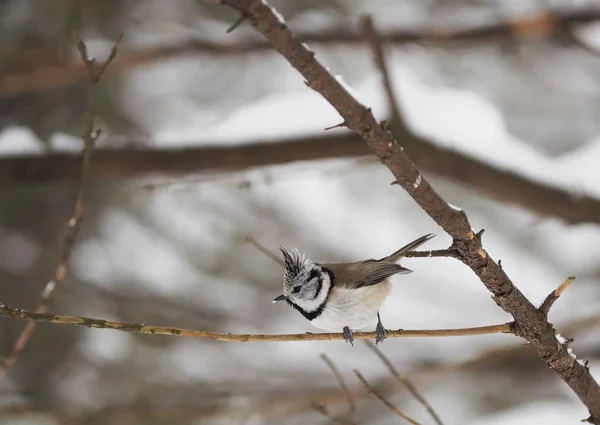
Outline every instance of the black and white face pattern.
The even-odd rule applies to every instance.
[[[284,247],[280,247],[284,259],[285,267],[285,271],[283,283],[283,294],[286,298],[289,304],[301,312],[307,319],[311,320],[319,314],[326,302],[331,286],[331,279],[329,273],[318,264],[312,261],[304,255],[299,253],[297,249],[288,250]]]

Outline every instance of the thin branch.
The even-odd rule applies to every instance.
[[[304,412],[308,409],[314,409],[316,399],[322,405],[332,407],[347,403],[346,396],[338,390],[329,388],[312,391],[308,394],[283,395],[279,398],[269,397],[267,401],[258,404],[249,411],[211,409],[208,413],[194,408],[189,417],[195,418],[229,420],[241,419],[250,415],[274,419],[289,419],[291,415]],[[490,351],[482,353],[478,357],[458,363],[444,364],[424,364],[411,372],[411,379],[428,380],[439,378],[447,373],[454,373],[468,371],[479,371],[484,367],[506,368],[510,372],[515,373],[521,363],[520,358],[529,354],[530,346],[521,345],[500,346]],[[582,333],[588,333],[592,329],[600,326],[600,314],[582,319],[574,320],[560,327],[565,333],[576,336]],[[11,419],[11,412],[32,411],[37,414],[41,414],[56,417],[59,422],[60,413],[50,410],[39,410],[27,405],[15,408],[0,409],[0,421]],[[382,391],[397,391],[398,387],[395,378],[386,377],[378,379],[370,384]],[[355,400],[362,399],[365,395],[363,385],[349,387]],[[90,422],[87,416],[73,415],[69,417],[79,423],[86,424]],[[134,417],[140,416],[141,412],[129,407],[124,409]],[[176,412],[172,412],[174,418],[181,421],[182,408],[178,407]],[[166,417],[171,410],[160,409],[151,411]],[[105,412],[114,412],[114,409],[109,409]],[[122,412],[121,408],[116,410]]]
[[[405,258],[452,258],[459,259],[460,255],[456,249],[450,248],[446,249],[425,251],[411,251],[405,254]],[[250,243],[259,251],[283,267],[284,265],[283,261],[272,252],[249,235],[244,239]]]
[[[450,248],[448,249],[435,250],[425,251],[412,251],[408,252],[405,256],[407,258],[425,258],[444,257],[460,259],[460,255],[456,249]]]
[[[561,31],[600,20],[600,11],[596,8],[582,8],[573,11],[557,12],[552,15],[544,14],[465,28],[450,29],[446,28],[427,28],[418,30],[400,29],[392,30],[381,35],[384,42],[400,46],[417,43],[427,46],[442,46],[446,48],[461,47],[465,44],[487,43],[505,40],[527,40],[553,37]],[[226,43],[194,39],[177,46],[161,47],[124,53],[110,68],[110,74],[122,74],[161,61],[188,55],[236,55],[267,51],[271,47],[262,40],[248,40]],[[76,63],[70,63],[60,66],[49,66],[22,73],[5,74],[0,76],[0,99],[22,96],[67,86],[80,82],[85,77],[86,67]],[[301,42],[334,46],[353,46],[363,44],[365,40],[362,34],[352,30],[332,29],[321,33],[298,34],[298,38]]]
[[[568,41],[590,55],[596,58],[600,58],[600,51],[598,47],[592,45],[588,42],[582,39],[576,32],[573,28],[566,28],[562,31],[562,35],[567,38]]]
[[[343,123],[340,123],[324,128],[324,131],[327,131],[332,130],[338,128],[347,128],[347,126],[345,122],[341,122]]]
[[[110,55],[96,75],[95,73],[94,60],[88,57],[85,44],[76,34],[77,44],[81,59],[88,71],[90,86],[88,93],[87,104],[84,114],[84,132],[82,136],[84,143],[81,171],[74,207],[73,215],[69,221],[67,231],[63,240],[59,261],[54,274],[54,278],[47,283],[42,294],[41,300],[34,312],[38,314],[46,313],[53,302],[54,294],[64,282],[68,269],[68,262],[79,232],[84,213],[84,193],[89,177],[90,162],[94,143],[98,133],[93,132],[93,111],[94,107],[92,86],[98,82],[104,71],[116,56],[122,36],[115,43]],[[9,355],[0,366],[0,381],[5,377],[9,369],[15,364],[35,330],[36,323],[31,320],[26,326],[17,339]]]
[[[93,83],[97,83],[102,78],[108,67],[112,64],[116,57],[121,43],[124,37],[124,33],[120,33],[117,39],[112,48],[108,58],[103,63],[98,71],[95,75],[93,79]]]
[[[232,32],[240,26],[243,22],[247,21],[248,17],[246,15],[242,14],[241,14],[239,18],[226,30],[227,33],[231,33]]]
[[[391,362],[375,344],[368,340],[366,340],[368,347],[375,353],[388,369],[390,372],[400,384],[405,386],[408,390],[426,409],[438,425],[443,425],[442,420],[416,387],[409,379],[398,372]]]
[[[407,421],[414,425],[420,425],[420,423],[405,414],[390,402],[379,392],[372,387],[360,373],[359,371],[355,369],[354,372],[358,379],[360,380],[366,391],[372,394],[377,398],[387,407],[392,411]]]
[[[575,279],[574,275],[566,279],[558,288],[550,293],[543,302],[539,308],[540,313],[541,313],[547,318],[549,312],[554,303],[571,284]]]
[[[381,73],[383,80],[383,85],[385,89],[388,106],[393,120],[404,123],[399,104],[395,95],[395,92],[389,71],[387,66],[383,49],[383,42],[382,38],[375,28],[371,16],[366,16],[361,19],[362,30],[370,46],[373,51],[376,65]]]
[[[577,362],[569,353],[566,346],[558,341],[552,326],[514,284],[502,268],[491,257],[483,247],[481,238],[476,236],[465,212],[447,202],[436,192],[392,134],[381,126],[369,109],[356,100],[353,96],[316,58],[314,52],[296,38],[275,10],[263,0],[236,0],[236,5],[250,15],[250,22],[267,40],[274,50],[278,51],[304,78],[308,86],[322,95],[337,111],[350,128],[361,136],[374,153],[390,170],[400,185],[430,217],[453,238],[453,248],[457,250],[463,263],[472,269],[493,296],[494,301],[506,312],[513,316],[516,333],[528,341],[541,359],[563,379],[587,407],[594,422],[600,424],[600,388],[587,367]],[[554,20],[547,16],[541,29],[549,27]]]
[[[336,366],[330,358],[326,354],[322,353],[321,357],[331,370],[335,376],[338,381],[341,388],[347,398],[350,410],[353,413],[356,409],[356,404],[348,387],[345,380],[340,372]]]
[[[356,425],[356,423],[347,419],[343,417],[337,417],[332,415],[323,404],[318,403],[314,403],[311,407],[316,411],[318,412],[333,422],[338,423],[342,425]]]
[[[264,335],[258,334],[235,334],[186,329],[180,328],[139,324],[133,324],[79,316],[70,316],[35,313],[20,309],[12,309],[5,305],[0,304],[0,317],[12,319],[68,325],[85,326],[91,328],[107,329],[144,334],[177,336],[208,340],[240,342],[270,342],[303,341],[345,340],[342,333],[319,333]],[[483,335],[503,333],[512,333],[512,323],[468,328],[448,329],[416,330],[389,330],[386,338],[407,337],[442,337]],[[357,332],[353,334],[354,339],[376,338],[376,332]]]
[[[257,241],[255,240],[253,236],[249,235],[244,239],[251,244],[259,251],[269,258],[283,267],[284,263],[282,259],[277,256]]]

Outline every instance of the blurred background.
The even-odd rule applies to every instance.
[[[384,256],[413,239],[430,232],[438,235],[423,249],[445,249],[452,241],[393,181],[392,176],[356,137],[344,128],[322,131],[342,120],[246,22],[230,33],[225,32],[239,17],[229,8],[188,0],[2,0],[0,12],[0,301],[14,308],[34,309],[54,273],[74,201],[82,147],[83,111],[89,87],[71,33],[78,29],[93,57],[105,59],[119,33],[126,32],[119,54],[96,89],[96,126],[104,131],[92,160],[92,179],[87,187],[85,216],[64,286],[57,292],[53,312],[123,321],[236,333],[300,333],[317,331],[293,309],[270,301],[281,292],[282,268],[246,241],[248,234],[277,254],[278,245],[296,247],[317,261],[351,261]],[[550,319],[598,379],[600,367],[600,226],[600,1],[527,0],[279,1],[270,2],[325,64],[380,119],[390,120],[390,128],[446,201],[465,209],[475,229],[485,228],[484,245],[531,301],[538,304],[570,274],[578,279],[553,307]],[[0,386],[0,424],[279,424],[332,423],[315,405],[322,405],[339,423],[386,424],[402,420],[365,392],[351,370],[357,369],[395,405],[424,424],[435,422],[362,341],[353,348],[343,342],[227,343],[42,324]],[[422,392],[446,424],[578,423],[589,414],[568,388],[521,340],[507,334],[491,336],[386,340],[380,349]],[[510,321],[471,271],[453,259],[406,259],[414,274],[394,277],[394,290],[380,313],[386,328],[424,329],[490,325]],[[402,117],[393,115],[373,53],[358,22],[370,13],[380,34]],[[7,358],[25,323],[0,319],[0,359]],[[356,400],[357,412],[348,414],[348,401],[320,353],[326,353],[339,369]]]

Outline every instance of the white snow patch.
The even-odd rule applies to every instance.
[[[271,11],[273,14],[278,20],[281,24],[285,24],[285,21],[283,17],[274,7],[270,7]],[[263,4],[267,4],[265,3],[263,2]]]
[[[422,176],[423,175],[419,174],[416,179],[414,183],[413,184],[413,188],[416,189],[419,187],[422,181]]]
[[[50,280],[46,285],[43,292],[42,297],[43,298],[47,298],[51,295],[54,290],[56,286],[56,284],[55,280]]]
[[[70,152],[81,152],[83,145],[81,138],[72,136],[64,133],[55,133],[50,137],[49,144],[50,148],[55,151]]]
[[[564,403],[549,401],[541,401],[539,402],[529,402],[512,409],[502,410],[496,413],[477,418],[466,423],[469,425],[503,425],[507,424],[516,425],[547,424],[554,425],[579,422],[576,418],[580,418],[583,414],[583,410],[580,405],[574,402],[570,403]]]
[[[15,274],[20,274],[30,272],[32,267],[40,254],[40,248],[36,241],[27,235],[7,230],[0,227],[0,267],[4,268],[9,271]]]
[[[461,208],[454,205],[450,203],[447,204],[452,208],[452,209],[456,211],[460,212],[464,211]]]
[[[43,153],[43,144],[37,137],[33,131],[27,128],[13,126],[15,127],[7,127],[4,131],[0,132],[0,155],[5,156],[29,154],[36,154]]]
[[[83,337],[79,345],[79,349],[95,360],[106,363],[118,362],[124,358],[129,350],[132,346],[132,337],[126,333],[100,330],[83,333]]]
[[[335,74],[335,79],[343,86],[345,90],[349,93],[356,99],[358,99],[356,92],[345,82],[342,75],[338,74],[336,76]]]
[[[312,52],[312,50],[307,44],[303,42],[302,44],[301,42],[302,47],[306,50],[310,52]]]

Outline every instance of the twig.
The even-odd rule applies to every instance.
[[[540,313],[541,313],[547,318],[549,312],[551,308],[555,302],[570,285],[575,279],[575,276],[570,276],[555,290],[550,293],[543,302],[539,308]]]
[[[366,16],[361,19],[362,30],[374,54],[375,63],[382,75],[383,81],[383,85],[385,89],[388,105],[393,119],[403,123],[403,117],[397,100],[395,94],[395,92],[389,71],[387,66],[383,49],[383,39],[376,30],[371,16]]]
[[[231,33],[232,32],[236,29],[245,21],[247,21],[248,17],[244,14],[241,14],[239,18],[226,30],[227,33]]]
[[[456,249],[450,248],[448,249],[437,250],[425,251],[411,251],[405,254],[405,258],[428,258],[441,257],[454,258],[459,259],[460,255]]]
[[[63,283],[68,270],[68,262],[80,229],[84,213],[84,193],[88,178],[93,145],[99,133],[93,133],[93,92],[90,86],[88,93],[87,104],[84,115],[84,131],[82,137],[84,144],[81,171],[75,202],[73,214],[68,223],[67,231],[63,240],[60,257],[54,276],[45,286],[40,303],[34,312],[40,314],[46,313],[52,303],[55,292]],[[88,57],[85,44],[76,34],[77,44],[81,59],[88,71],[90,85],[96,84],[108,66],[114,59],[117,53],[119,45],[122,39],[122,34],[116,41],[108,58],[97,73],[95,73],[94,60]],[[17,339],[10,354],[0,365],[0,381],[6,376],[7,372],[15,363],[35,330],[36,323],[31,320],[26,326]]]
[[[481,238],[475,235],[466,213],[461,209],[451,205],[437,193],[390,131],[383,128],[373,115],[372,110],[358,102],[353,96],[317,59],[313,51],[296,39],[290,29],[272,7],[264,0],[236,0],[236,6],[250,15],[250,22],[267,40],[274,50],[278,51],[304,78],[308,86],[322,95],[337,111],[350,128],[361,136],[379,159],[386,165],[400,185],[430,217],[453,238],[453,247],[458,251],[461,261],[470,268],[492,294],[495,302],[506,312],[514,316],[515,333],[530,342],[539,357],[563,379],[589,410],[592,420],[600,425],[600,387],[586,366],[578,363],[558,340],[550,323],[513,283],[505,272],[483,248]],[[534,28],[541,31],[549,27],[548,23],[556,20],[545,15],[543,20]],[[521,28],[516,28],[517,33],[522,34]]]
[[[426,409],[438,425],[443,425],[443,423],[439,416],[415,386],[409,379],[398,372],[391,362],[376,345],[369,340],[364,340],[368,346],[380,359],[399,383],[405,386],[408,390]]]
[[[356,410],[356,404],[348,387],[342,375],[331,359],[324,353],[322,353],[321,357],[331,370],[337,379],[342,390],[346,396],[348,401],[349,407],[352,412]]]
[[[404,255],[407,258],[432,258],[439,257],[450,258],[454,258],[458,259],[460,256],[457,250],[452,248],[447,249],[424,251],[410,251]],[[253,245],[256,249],[282,266],[284,265],[283,261],[272,252],[253,238],[250,234],[249,236],[246,236],[245,240]]]
[[[345,122],[343,122],[338,124],[337,124],[324,128],[324,131],[327,131],[338,128],[347,128],[347,126]]]
[[[0,317],[11,319],[26,320],[67,325],[85,326],[90,328],[111,329],[120,331],[144,334],[167,335],[209,340],[245,342],[268,342],[340,340],[344,340],[343,333],[318,333],[265,335],[257,334],[239,334],[221,333],[199,330],[193,330],[180,328],[139,324],[133,324],[79,316],[70,316],[35,313],[20,309],[12,309],[5,305],[0,304]],[[405,337],[440,337],[484,335],[502,333],[512,333],[512,323],[469,328],[447,329],[417,330],[389,330],[386,338]],[[376,332],[357,332],[353,334],[354,339],[376,338]]]
[[[313,409],[332,421],[333,422],[338,423],[342,425],[356,425],[355,422],[349,420],[343,417],[339,417],[331,415],[329,412],[326,407],[322,404],[318,403],[315,403],[311,405]]]
[[[563,28],[562,35],[567,38],[569,42],[573,44],[590,55],[594,56],[596,58],[600,58],[600,50],[596,47],[585,41],[578,35],[574,32],[576,31],[572,28]]]
[[[420,425],[420,423],[405,414],[390,402],[379,392],[372,387],[360,373],[359,371],[355,369],[354,372],[358,379],[360,380],[366,391],[372,394],[377,398],[387,407],[396,414],[409,422],[414,425]]]
[[[251,244],[259,251],[271,259],[279,264],[279,265],[284,266],[284,263],[282,259],[278,257],[261,244],[257,241],[255,240],[253,236],[249,235],[244,239]]]

